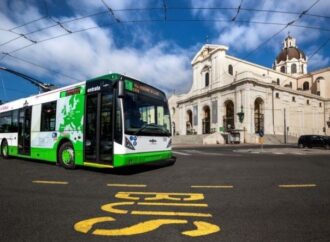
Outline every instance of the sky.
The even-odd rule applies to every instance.
[[[189,91],[192,83],[192,71],[191,62],[194,56],[204,44],[220,44],[229,46],[228,54],[263,66],[271,68],[275,58],[282,48],[282,42],[289,32],[297,41],[297,45],[309,58],[308,72],[330,66],[330,0],[324,0],[167,0],[13,0],[0,0],[0,65],[24,73],[47,83],[63,86],[112,72],[124,74],[160,88],[169,95],[173,93],[183,93]],[[38,89],[27,82],[7,73],[0,71],[0,100],[8,101],[38,93]]]

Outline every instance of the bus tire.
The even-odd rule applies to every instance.
[[[1,145],[1,155],[4,159],[8,159],[9,157],[9,149],[8,145],[7,140],[3,140],[3,141]]]
[[[73,145],[69,142],[64,142],[60,147],[58,153],[58,160],[61,166],[65,168],[66,169],[75,169],[75,158]]]

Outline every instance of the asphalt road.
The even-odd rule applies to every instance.
[[[298,155],[295,149],[280,152],[285,147],[266,147],[262,153],[255,147],[238,147],[178,148],[174,150],[178,159],[175,165],[170,165],[164,162],[126,169],[116,170],[86,169],[68,170],[45,163],[20,159],[0,160],[0,241],[151,241],[312,241],[330,241],[330,154],[316,149]]]

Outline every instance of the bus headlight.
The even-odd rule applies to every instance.
[[[125,147],[129,148],[127,149],[135,150],[134,146],[132,144],[129,140],[129,138],[128,140],[125,136]]]

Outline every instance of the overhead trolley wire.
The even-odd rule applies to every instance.
[[[14,56],[9,53],[5,53],[7,57],[8,56],[12,58],[26,63],[40,68],[48,71],[59,75],[63,77],[64,77],[78,81],[81,81],[77,78],[73,77],[66,74],[61,73],[57,71],[55,71],[40,65],[27,60],[20,57]]]
[[[307,14],[309,10],[313,8],[320,0],[316,0],[310,7],[300,13],[297,14],[299,14],[297,18],[285,24],[285,26],[278,31],[276,32],[261,43],[255,48],[246,54],[242,59],[246,59],[247,58],[252,54],[259,49],[264,45],[267,44],[270,40],[278,35],[283,31],[290,26],[293,26],[295,22],[302,18],[303,16]],[[237,61],[234,67],[238,66],[241,63]],[[224,75],[225,71],[225,69],[223,72]],[[284,81],[285,83],[288,79]]]
[[[294,25],[295,22],[303,16],[308,14],[308,11],[320,1],[317,0],[307,9],[303,11],[299,14],[298,18],[290,22],[286,23],[275,23],[252,21],[236,20],[236,22],[241,22],[261,24],[265,24],[284,25],[284,27],[280,30],[264,41],[255,49],[249,53],[245,58],[247,57],[257,49],[258,49],[269,41],[274,37],[290,26],[305,28],[317,29],[320,30],[320,28],[313,26],[308,26]],[[37,43],[33,43],[29,45],[16,49],[8,53],[6,52],[2,52],[3,56],[1,60],[8,56],[19,60],[39,67],[53,72],[53,71],[34,63],[30,62],[18,57],[12,55],[10,54],[19,51],[33,45],[51,40],[65,36],[69,34],[78,33],[86,31],[93,29],[100,28],[107,26],[113,25],[113,23],[110,24],[93,26],[91,27],[75,31],[67,31],[66,33],[37,41]],[[113,10],[109,7],[108,11],[99,12],[74,19],[69,20],[60,22],[61,24],[75,21],[92,16],[103,14],[108,13],[106,12],[124,11],[124,9]],[[118,21],[116,20],[117,23],[128,23],[126,24],[153,22],[160,22],[164,20],[158,19],[147,19],[149,20],[144,20]],[[233,21],[229,19],[211,20],[184,20],[180,19],[176,20],[172,19],[166,19],[166,21],[176,22],[189,21],[224,21],[228,22]],[[57,24],[43,28],[42,30],[53,27],[59,25]],[[24,35],[32,34],[41,30],[37,30]],[[68,77],[72,79],[78,80],[78,79],[71,77],[67,75],[62,76]],[[134,9],[125,9],[125,11],[129,11]],[[325,31],[330,31],[329,29],[325,29],[321,29]],[[163,8],[151,8],[154,9],[165,9]],[[166,5],[166,9],[175,9],[173,8],[168,8]],[[117,19],[115,15],[113,15],[115,19]],[[141,10],[146,10],[144,9],[138,9]]]
[[[322,45],[318,47],[309,57],[309,61],[323,48],[330,42],[330,38],[328,38],[325,42],[321,44]]]
[[[163,5],[164,19],[165,23],[167,20],[167,10],[168,8],[166,0],[163,0]]]
[[[112,26],[115,23],[109,23],[111,24],[106,24],[89,27],[87,28],[74,31],[66,31],[67,33],[62,34],[51,37],[36,41],[36,43],[32,43],[28,45],[15,49],[9,52],[10,53],[14,53],[18,51],[22,50],[31,46],[51,40],[63,37],[68,35],[71,34],[79,33],[99,28]],[[274,37],[288,27],[288,25],[294,27],[300,28],[313,29],[323,31],[330,32],[330,29],[320,28],[322,27],[312,26],[296,25],[292,23],[285,23],[267,22],[257,21],[241,20],[237,20],[234,22],[245,23],[258,24],[271,25],[275,25],[284,26],[284,28],[279,31],[279,33],[273,35],[270,39]],[[193,19],[168,19],[165,21],[170,22],[231,22],[231,20],[229,19],[197,19],[199,20]],[[122,21],[116,24],[132,24],[143,23],[158,22],[162,22],[165,20],[159,19],[148,19],[144,20],[138,20]],[[53,25],[57,27],[57,24]],[[0,47],[4,45],[3,43]],[[16,39],[19,38],[18,36]],[[268,42],[269,40],[265,41]]]
[[[118,24],[119,23],[122,21],[118,18],[117,18],[112,8],[103,0],[101,0],[103,4],[107,9],[110,14],[115,20]]]
[[[239,6],[238,5],[237,11],[235,15],[232,19],[232,20],[234,23],[239,14],[242,6],[243,0],[241,0]]]
[[[163,7],[134,8],[117,9],[111,8],[102,0],[103,4],[107,7],[107,11],[103,11],[90,14],[67,20],[61,21],[55,21],[49,16],[48,11],[47,3],[44,1],[46,12],[47,15],[38,19],[29,22],[15,27],[16,28],[24,26],[33,22],[35,22],[45,18],[49,18],[55,22],[55,24],[48,26],[29,32],[25,33],[22,35],[12,31],[19,36],[3,43],[0,43],[0,47],[10,43],[26,36],[52,28],[58,26],[65,30],[65,31],[69,33],[74,31],[69,30],[62,25],[76,21],[80,21],[80,20],[105,14],[110,12],[115,19],[117,23],[126,21],[122,21],[116,17],[115,12],[124,11],[148,11],[161,10],[166,11],[166,15],[163,17],[169,22],[175,22],[173,20],[169,20],[167,16],[168,10],[236,10],[239,12],[240,10],[249,11],[254,11],[275,13],[288,14],[297,14],[322,18],[330,18],[329,16],[314,15],[308,14],[309,9],[299,13],[297,12],[284,11],[272,10],[259,9],[247,8],[243,8],[240,3],[240,6],[236,8],[232,7],[171,7],[167,6],[166,1],[163,2]],[[214,19],[206,20],[201,20],[197,19],[185,20],[176,20],[175,21],[190,22],[217,22],[219,21]],[[320,27],[310,26],[292,25],[293,27],[297,27],[313,29],[317,29],[323,31],[330,31],[329,29],[322,28]],[[260,24],[265,24],[284,25],[286,24],[278,23],[254,22]],[[249,23],[249,21],[239,21],[235,17],[235,22],[245,23]],[[0,29],[0,30],[5,31],[11,31],[9,30]],[[149,22],[146,20],[140,22]],[[151,20],[150,22],[155,22],[155,20]],[[233,22],[233,19],[229,20]],[[251,20],[250,23],[253,23]],[[134,22],[130,21],[132,23]]]

